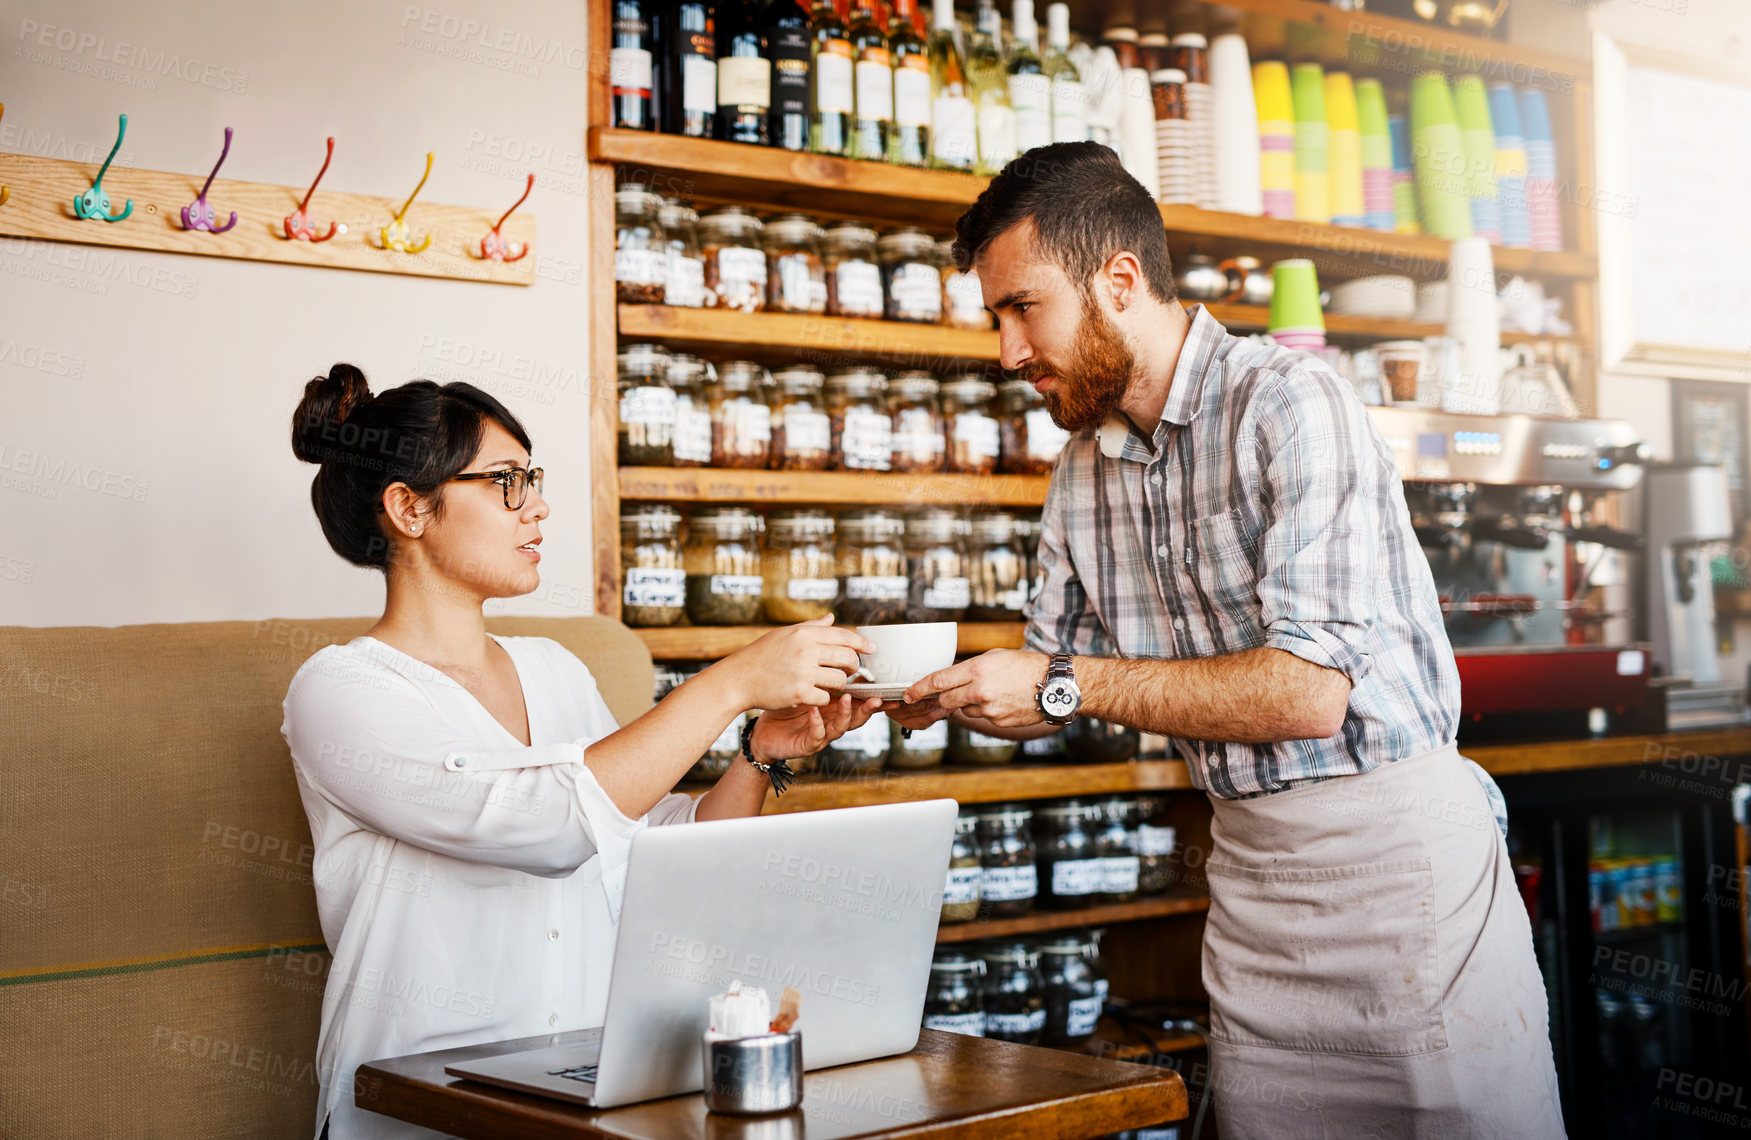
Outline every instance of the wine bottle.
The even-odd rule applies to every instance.
[[[715,47],[715,22],[712,3],[684,2],[676,5],[669,18],[662,48],[664,63],[663,75],[662,128],[665,132],[697,138],[713,137],[717,105]]]
[[[1047,7],[1048,25],[1048,45],[1042,61],[1045,72],[1050,79],[1053,123],[1052,137],[1054,142],[1069,142],[1084,141],[1088,138],[1088,108],[1086,91],[1074,65],[1069,58],[1069,11],[1066,3],[1052,3]]]
[[[930,155],[932,86],[929,50],[915,23],[915,0],[894,0],[888,31],[889,46],[893,63],[894,128],[890,140],[889,159],[899,164],[919,167],[927,165]]]
[[[979,0],[977,27],[967,65],[971,95],[977,111],[978,145],[977,173],[995,176],[1016,154],[1016,123],[1008,88],[1008,78],[1001,46],[1001,20],[992,0]]]
[[[767,145],[770,137],[768,120],[771,103],[771,63],[764,55],[759,25],[760,0],[725,0],[718,9],[716,36],[718,81],[716,130],[719,138],[729,141]]]
[[[797,0],[770,0],[761,21],[766,54],[772,68],[772,95],[769,126],[770,145],[792,151],[806,151],[809,140],[809,81],[810,49],[808,16]]]
[[[932,30],[928,44],[932,83],[932,115],[931,164],[938,169],[972,171],[977,160],[976,110],[971,98],[962,55],[956,41],[956,21],[953,10],[953,0],[935,0]]]
[[[648,131],[655,129],[653,54],[655,32],[647,4],[640,0],[613,0],[610,57],[611,121],[612,127]]]
[[[1013,42],[1006,66],[1010,96],[1016,124],[1016,145],[1019,152],[1050,144],[1052,137],[1050,85],[1038,53],[1038,33],[1033,0],[1014,0],[1012,7]]]
[[[893,83],[891,55],[886,35],[875,20],[871,0],[854,0],[848,31],[855,58],[856,105],[851,140],[851,157],[878,160],[887,159],[890,134],[893,128]]]
[[[811,51],[810,149],[817,153],[849,157],[852,117],[855,111],[853,54],[847,28],[839,16],[833,0],[814,0],[809,27]]]

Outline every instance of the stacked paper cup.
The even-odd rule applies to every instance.
[[[1197,205],[1207,209],[1218,208],[1217,178],[1215,168],[1215,140],[1214,101],[1210,78],[1207,40],[1202,34],[1184,33],[1173,37],[1169,56],[1170,64],[1186,73],[1186,116],[1192,125],[1194,189]]]
[[[1159,168],[1156,153],[1156,137],[1154,104],[1149,76],[1141,67],[1126,67],[1121,72],[1123,100],[1119,124],[1123,161],[1127,171],[1140,182],[1153,198],[1159,198]]]
[[[1325,95],[1329,145],[1328,166],[1332,224],[1358,227],[1362,225],[1364,212],[1361,144],[1357,100],[1352,77],[1348,73],[1334,72],[1325,76]]]
[[[1473,233],[1499,245],[1502,237],[1495,164],[1495,135],[1490,113],[1487,91],[1479,75],[1462,75],[1454,83],[1454,96],[1467,166]]]
[[[1324,346],[1326,337],[1323,316],[1319,301],[1319,288],[1315,264],[1309,259],[1287,259],[1272,266],[1273,290],[1268,316],[1268,332],[1279,345],[1292,349],[1313,350]]]
[[[1543,92],[1528,87],[1519,92],[1520,121],[1527,153],[1527,202],[1531,249],[1555,251],[1562,248],[1561,225],[1557,189],[1557,171],[1548,108]]]
[[[1230,33],[1213,38],[1209,51],[1210,85],[1213,99],[1214,165],[1217,208],[1230,212],[1251,215],[1261,214],[1260,124],[1254,96],[1250,61],[1244,37]]]
[[[1531,244],[1526,193],[1527,157],[1514,89],[1508,82],[1496,82],[1489,85],[1489,100],[1492,122],[1495,132],[1495,156],[1503,245],[1512,248],[1527,248]]]
[[[1416,194],[1406,119],[1401,115],[1389,115],[1388,122],[1392,156],[1392,189],[1394,213],[1394,231],[1403,234],[1419,234],[1421,230],[1418,219]]]
[[[1371,229],[1388,232],[1394,230],[1393,173],[1391,142],[1384,94],[1379,80],[1366,78],[1355,81],[1355,90],[1359,122],[1362,165],[1363,224]]]
[[[1324,78],[1321,66],[1315,63],[1298,63],[1293,67],[1291,87],[1295,119],[1295,177],[1296,217],[1301,220],[1325,223],[1331,220],[1329,181],[1329,128],[1326,115]]]
[[[1410,123],[1419,219],[1424,233],[1451,240],[1471,237],[1470,183],[1461,133],[1446,78],[1440,71],[1425,71],[1414,78],[1410,93]]]
[[[1269,217],[1290,218],[1295,217],[1295,129],[1293,103],[1287,66],[1281,61],[1263,61],[1253,67],[1254,95],[1258,113],[1259,159],[1262,213]]]
[[[1158,200],[1165,204],[1194,205],[1196,200],[1193,178],[1193,147],[1190,122],[1186,119],[1184,98],[1185,74],[1182,70],[1169,68],[1152,72],[1151,83],[1156,116],[1155,123],[1159,184]]]
[[[1450,251],[1447,297],[1447,335],[1455,350],[1439,375],[1443,411],[1466,414],[1496,414],[1500,408],[1500,322],[1490,243],[1480,236],[1453,241]]]

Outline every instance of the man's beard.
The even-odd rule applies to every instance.
[[[1031,383],[1048,376],[1055,378],[1042,397],[1053,422],[1066,431],[1076,432],[1100,426],[1117,407],[1125,394],[1135,363],[1134,355],[1115,326],[1106,317],[1091,297],[1084,297],[1084,317],[1073,356],[1061,363],[1039,360],[1023,368],[1018,375]]]

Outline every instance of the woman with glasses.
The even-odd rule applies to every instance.
[[[625,727],[616,724],[584,663],[551,639],[488,635],[482,608],[487,599],[525,595],[539,585],[541,525],[550,513],[525,429],[495,398],[469,384],[416,381],[373,396],[360,370],[341,363],[308,384],[291,426],[295,455],[320,466],[310,493],[323,534],[341,558],[385,574],[384,614],[363,637],[318,651],[296,673],[285,701],[283,726],[314,840],[313,878],[324,936],[334,956],[324,995],[318,1053],[322,1129],[334,1138],[438,1136],[354,1107],[353,1075],[364,1060],[588,1027],[602,1023],[630,840],[643,827],[758,814],[778,761],[813,753],[880,707],[838,693],[870,642],[827,619],[774,630],[702,672]],[[743,758],[698,800],[668,791],[735,717],[747,709],[764,709],[744,736]]]

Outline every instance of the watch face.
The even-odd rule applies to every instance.
[[[1080,704],[1080,694],[1074,683],[1067,679],[1057,678],[1046,682],[1040,692],[1040,705],[1045,715],[1051,718],[1067,718],[1075,714]]]

